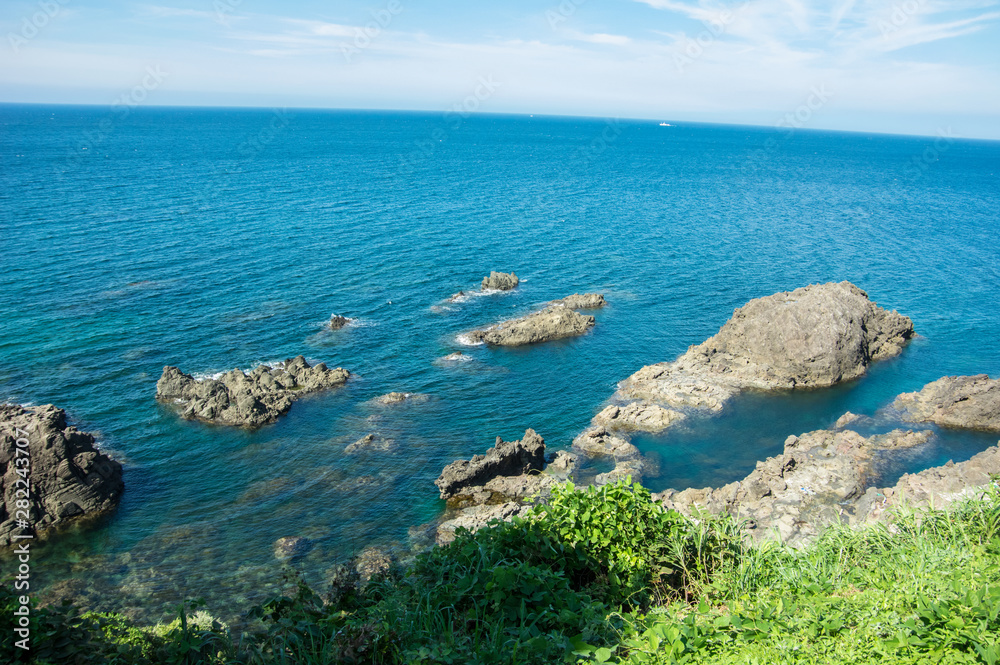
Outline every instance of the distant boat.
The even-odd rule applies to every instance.
[[[673,126],[669,124],[664,122],[661,122],[659,126],[664,126],[668,127]]]

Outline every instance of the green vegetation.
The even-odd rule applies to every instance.
[[[950,512],[926,511],[898,515],[891,529],[880,525],[860,531],[832,528],[817,542],[799,552],[773,543],[750,545],[736,520],[712,517],[692,521],[654,505],[643,487],[621,483],[600,488],[558,487],[545,507],[535,508],[529,516],[474,533],[461,532],[453,543],[421,555],[407,568],[360,586],[348,575],[335,580],[324,597],[300,583],[296,593],[250,610],[253,628],[235,639],[224,625],[192,607],[179,609],[176,622],[151,628],[137,627],[118,615],[80,614],[70,605],[34,610],[32,618],[34,657],[38,663],[179,664],[449,663],[473,664],[580,662],[593,663],[1000,663],[1000,490],[996,487]],[[9,623],[16,602],[9,583],[0,590],[1,622]],[[0,652],[15,654],[11,627],[0,625]]]

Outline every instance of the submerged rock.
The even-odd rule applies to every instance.
[[[892,406],[901,412],[904,419],[915,422],[930,422],[949,427],[995,430],[1000,430],[1000,380],[993,380],[984,374],[973,376],[954,376],[944,377],[924,386],[919,392],[907,393],[898,396]]]
[[[407,402],[423,402],[428,400],[428,396],[417,393],[391,392],[390,393],[380,396],[372,400],[375,404],[386,406],[401,404]]]
[[[640,482],[647,469],[648,461],[644,459],[639,450],[626,439],[613,434],[605,427],[601,425],[596,425],[584,431],[573,441],[572,448],[591,458],[610,457],[615,461],[614,470],[595,476],[594,484],[601,485],[616,482],[630,476],[633,482]]]
[[[332,315],[329,324],[330,330],[338,330],[342,328],[348,324],[352,320],[348,318],[340,315]]]
[[[561,306],[550,306],[522,317],[504,321],[487,328],[472,331],[466,335],[471,342],[484,342],[488,344],[504,346],[515,346],[543,342],[582,334],[595,325],[594,316],[585,315]]]
[[[518,277],[512,272],[506,273],[491,271],[490,275],[482,279],[481,286],[481,290],[499,290],[504,291],[513,289],[517,287],[519,283]]]
[[[301,354],[275,367],[259,366],[247,374],[238,369],[222,374],[219,378],[198,380],[172,366],[166,366],[157,384],[156,397],[161,400],[170,400],[181,403],[181,417],[238,426],[256,427],[273,422],[290,409],[293,401],[303,394],[342,386],[351,374],[343,368],[330,369],[323,363],[310,367]]]
[[[473,357],[461,352],[454,352],[438,359],[439,362],[446,363],[459,363],[470,362],[474,360]]]
[[[574,294],[561,299],[551,301],[547,305],[554,306],[560,306],[572,309],[592,309],[601,308],[606,305],[606,300],[602,294],[590,293],[585,294]]]
[[[276,558],[283,559],[292,559],[297,558],[305,554],[311,549],[312,545],[311,541],[307,538],[294,536],[296,537],[283,537],[278,539],[274,545],[274,554]]]
[[[369,433],[351,444],[345,447],[345,453],[350,454],[377,452],[390,452],[396,448],[396,442],[391,439],[386,439],[373,433]]]
[[[97,449],[94,436],[67,426],[64,411],[52,405],[32,407],[5,404],[0,406],[0,508],[0,545],[7,546],[12,542],[12,535],[33,532],[40,535],[47,531],[109,512],[117,507],[124,489],[121,465]],[[26,494],[31,506],[26,510],[17,503],[26,499]],[[21,520],[29,525],[29,531],[18,525]]]

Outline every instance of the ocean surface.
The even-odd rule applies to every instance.
[[[896,395],[946,375],[1000,372],[1000,143],[748,127],[599,119],[331,111],[7,106],[0,115],[0,401],[58,405],[125,465],[126,492],[118,512],[91,530],[69,533],[34,553],[38,591],[149,618],[165,617],[183,598],[204,597],[213,612],[229,618],[300,574],[320,588],[330,569],[370,544],[407,552],[427,541],[427,527],[445,510],[432,483],[445,464],[536,429],[552,450],[566,448],[628,375],[646,364],[668,360],[711,335],[747,300],[812,283],[851,280],[880,304],[911,316],[919,335],[897,359],[877,364],[866,377],[832,389],[739,397],[721,416],[692,419],[684,428],[634,441],[660,464],[660,475],[644,481],[652,490],[721,484],[741,478],[792,434],[828,427],[845,411],[880,414]],[[164,364],[201,376],[299,355],[353,372],[347,387],[303,398],[276,424],[252,431],[185,421],[153,397]],[[591,332],[579,338],[514,349],[462,346],[458,334],[576,292],[601,292],[609,301]],[[930,444],[886,464],[885,478],[972,455],[997,441],[995,435],[942,430]],[[473,290],[490,270],[515,271],[522,281],[515,292],[443,302],[458,290]],[[314,543],[307,555],[288,566],[274,559],[273,542],[283,536],[306,536]],[[399,443],[393,454],[346,455],[345,446],[372,431]],[[387,408],[369,402],[389,390],[425,393],[429,401]],[[333,312],[356,320],[338,332],[324,327]],[[473,360],[446,364],[438,359],[460,349]]]

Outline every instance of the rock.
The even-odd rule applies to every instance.
[[[610,405],[595,416],[592,422],[597,425],[603,425],[613,429],[636,430],[654,432],[662,431],[674,423],[687,417],[678,411],[666,409],[656,404],[647,402],[633,402],[623,406]]]
[[[387,552],[375,547],[369,546],[362,550],[354,560],[354,567],[362,583],[366,583],[375,578],[384,577],[390,573],[394,564],[394,558]]]
[[[352,454],[374,452],[388,452],[396,449],[396,442],[391,439],[386,439],[373,433],[370,433],[344,448],[346,454]]]
[[[675,361],[646,366],[621,383],[616,397],[622,400],[645,400],[676,409],[721,410],[728,400],[745,389],[770,390],[828,386],[863,375],[871,362],[896,355],[913,333],[912,320],[879,307],[868,298],[866,293],[849,282],[814,285],[753,300],[737,310],[717,334],[699,345],[692,346]]]
[[[596,324],[593,316],[583,315],[562,306],[550,306],[522,317],[504,321],[484,329],[473,330],[465,336],[473,343],[483,342],[494,345],[507,346],[515,346],[543,342],[582,334]]]
[[[294,536],[295,537],[283,537],[274,542],[274,554],[276,558],[283,559],[293,559],[302,556],[311,549],[312,543],[307,538]]]
[[[886,519],[891,517],[891,508],[903,505],[912,506],[933,506],[937,508],[945,508],[968,497],[978,496],[1000,473],[1000,442],[968,460],[956,464],[952,462],[914,474],[905,474],[894,487],[880,490],[881,500],[872,509],[871,519]]]
[[[237,426],[256,427],[273,422],[290,409],[293,401],[301,395],[344,385],[351,373],[341,368],[330,369],[323,363],[310,367],[301,354],[275,367],[259,366],[247,375],[237,368],[216,378],[197,380],[173,366],[166,366],[157,384],[156,399],[173,401],[181,405],[181,417]]]
[[[479,491],[493,479],[504,476],[518,476],[534,472],[539,472],[543,469],[545,447],[544,440],[531,429],[526,429],[524,437],[520,440],[505,442],[498,436],[495,447],[489,449],[485,455],[476,455],[470,460],[460,460],[447,465],[434,483],[440,490],[441,499],[453,499]]]
[[[574,474],[579,461],[579,455],[565,450],[561,450],[556,452],[545,469],[547,473],[557,480],[568,480],[572,478]]]
[[[589,457],[612,457],[615,462],[615,467],[612,471],[597,475],[594,482],[598,485],[607,484],[630,476],[634,482],[640,482],[646,470],[647,462],[636,447],[625,439],[611,434],[606,427],[598,425],[586,430],[574,440],[572,445],[574,449]]]
[[[517,287],[519,283],[518,277],[513,273],[503,273],[492,271],[489,276],[483,278],[481,285],[481,290],[499,290],[504,291],[513,289]]]
[[[415,393],[391,392],[390,393],[380,396],[372,400],[375,404],[386,406],[401,404],[405,402],[423,402],[429,400],[426,395]]]
[[[612,435],[604,426],[596,426],[587,429],[577,437],[572,444],[573,448],[590,457],[609,456],[619,459],[633,459],[639,457],[640,453],[636,447],[623,438]]]
[[[863,416],[848,411],[838,418],[833,427],[835,429],[842,429],[853,423],[857,422]]]
[[[678,492],[670,489],[653,497],[664,505],[694,517],[701,511],[717,513],[726,512],[751,521],[753,535],[758,538],[768,538],[776,531],[782,541],[794,545],[804,544],[815,538],[826,526],[836,523],[855,525],[867,520],[867,508],[875,491],[870,483],[877,479],[879,459],[875,452],[902,449],[924,444],[933,433],[898,430],[885,434],[866,438],[853,431],[821,430],[791,437],[785,441],[784,454],[763,460],[744,480],[719,488],[691,489]]]
[[[558,300],[554,300],[548,303],[549,306],[560,306],[572,309],[592,309],[601,308],[606,305],[606,300],[602,294],[589,293],[587,294],[574,294]]]
[[[447,363],[459,363],[470,362],[474,360],[474,358],[461,352],[454,352],[438,359],[439,361]]]
[[[495,520],[500,521],[509,521],[518,516],[524,516],[530,510],[530,506],[516,502],[509,502],[501,504],[484,506],[478,506],[464,510],[458,516],[443,522],[438,526],[436,541],[440,546],[452,542],[455,537],[455,531],[461,527],[474,532]]]
[[[0,409],[0,545],[5,547],[12,542],[12,536],[33,532],[38,535],[74,522],[91,519],[114,510],[118,504],[124,489],[121,464],[98,450],[93,435],[67,426],[63,410],[51,405],[31,407],[3,404]],[[26,479],[17,472],[24,468],[30,482],[28,519],[31,529],[27,532],[18,526],[18,520],[23,519],[23,505],[19,508],[17,502],[24,499]],[[17,463],[19,459],[29,460],[27,465]]]
[[[338,330],[342,328],[348,324],[352,320],[348,318],[340,315],[332,315],[329,324],[330,330]]]
[[[954,376],[944,377],[926,385],[919,392],[900,394],[891,406],[901,412],[904,419],[914,422],[932,422],[943,426],[975,429],[1000,430],[1000,380],[991,380],[986,374],[973,376]]]

